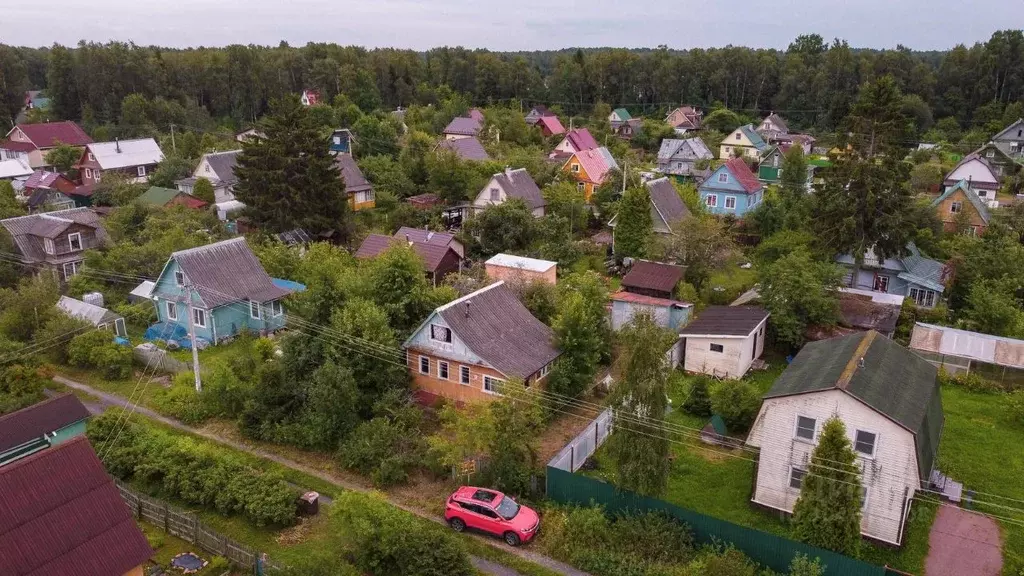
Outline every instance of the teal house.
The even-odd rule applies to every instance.
[[[716,215],[732,215],[741,219],[747,212],[755,208],[763,199],[764,189],[762,184],[750,169],[744,160],[740,158],[732,158],[719,167],[699,186],[698,191],[701,198],[709,212]]]
[[[0,417],[0,466],[85,434],[89,412],[77,397],[70,393],[66,393]]]
[[[147,338],[186,340],[189,333],[189,306],[196,337],[214,344],[245,331],[266,334],[284,327],[285,317],[282,299],[293,291],[273,282],[247,244],[243,236],[204,246],[172,253],[153,287],[150,297],[155,303],[159,321],[147,331]]]
[[[331,152],[335,154],[350,154],[352,150],[352,143],[356,140],[349,129],[337,129],[332,132],[329,147]]]
[[[781,179],[783,160],[783,152],[780,147],[774,146],[766,152],[759,164],[758,173],[758,179],[766,183],[771,184],[778,183]]]

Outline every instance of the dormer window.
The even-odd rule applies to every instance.
[[[89,152],[87,155],[87,157],[88,161],[93,162],[95,161],[95,157],[93,153]]]
[[[68,235],[69,246],[71,251],[79,251],[83,249],[83,247],[80,233],[73,233]]]
[[[53,239],[45,238],[44,241],[44,251],[48,254],[54,254],[55,251]]]

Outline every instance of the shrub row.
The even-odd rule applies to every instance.
[[[242,514],[258,526],[292,524],[295,520],[297,491],[289,486],[279,474],[256,470],[241,458],[213,445],[185,436],[178,436],[134,423],[117,423],[119,412],[112,411],[89,422],[88,435],[96,450],[102,457],[108,472],[124,480],[133,479],[166,495],[197,506],[212,507],[224,514]]]

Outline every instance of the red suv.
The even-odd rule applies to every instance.
[[[462,532],[466,527],[500,536],[511,546],[516,546],[523,542],[529,542],[535,535],[539,527],[539,516],[535,511],[517,503],[510,497],[498,491],[482,488],[463,486],[455,491],[447,500],[445,518],[455,531]]]

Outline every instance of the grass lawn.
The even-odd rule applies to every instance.
[[[945,421],[939,452],[938,466],[941,471],[964,484],[965,491],[970,490],[987,493],[977,495],[975,500],[1020,509],[1024,507],[1024,423],[1013,422],[1007,408],[1005,395],[975,393],[953,386],[943,386],[942,393]],[[1024,568],[1024,526],[1002,522],[1003,539],[1004,574],[1015,575]],[[996,515],[1015,519],[1024,524],[1024,513],[999,507],[980,504],[976,508]],[[998,495],[1006,498],[997,498],[990,495]]]
[[[213,556],[200,548],[181,539],[166,533],[162,529],[143,521],[137,521],[138,525],[155,551],[151,561],[173,574],[170,568],[170,562],[176,555],[181,553],[192,552],[208,562],[212,560]],[[218,569],[212,566],[208,566],[198,572],[196,576],[221,576],[224,572],[224,568]],[[233,575],[242,573],[235,571],[231,571]]]

